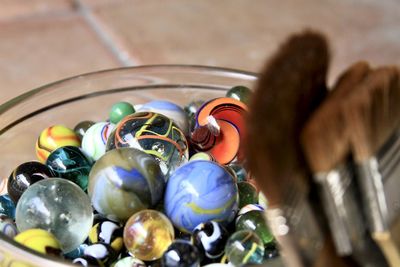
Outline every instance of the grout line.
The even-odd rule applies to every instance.
[[[78,11],[82,16],[91,29],[92,29],[100,40],[106,47],[116,58],[121,65],[125,67],[132,66],[140,65],[139,61],[132,58],[127,50],[123,48],[123,46],[117,41],[115,39],[111,34],[104,30],[104,24],[98,20],[93,14],[90,8],[80,0],[75,0],[75,5]]]

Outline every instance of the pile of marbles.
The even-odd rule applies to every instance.
[[[193,101],[183,108],[169,101],[159,100],[134,106],[126,102],[118,102],[111,108],[108,119],[101,122],[81,121],[73,129],[60,125],[50,126],[41,132],[36,143],[36,153],[39,161],[25,162],[13,170],[7,182],[8,194],[0,196],[0,231],[6,236],[40,253],[55,255],[81,266],[162,266],[166,267],[185,266],[241,266],[247,264],[260,264],[279,255],[274,238],[266,224],[263,211],[267,208],[267,201],[246,169],[243,153],[247,104],[251,91],[244,86],[236,86],[229,90],[226,96],[206,101]]]

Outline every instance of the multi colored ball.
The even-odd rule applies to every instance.
[[[162,267],[200,267],[200,255],[197,247],[193,245],[187,240],[181,240],[177,239],[172,243],[164,253],[162,257],[161,262]]]
[[[101,222],[97,223],[91,228],[88,239],[90,244],[103,243],[110,245],[113,250],[118,253],[122,250],[123,246],[123,237],[122,239],[123,232],[123,228],[116,223],[111,221],[106,220]]]
[[[96,211],[102,214],[112,220],[125,221],[134,213],[153,206],[157,204],[162,197],[165,185],[165,179],[157,163],[154,158],[140,150],[133,148],[122,148],[109,151],[96,162],[92,168],[89,177],[88,193],[91,199],[92,204]]]
[[[13,219],[10,218],[2,214],[0,216],[0,233],[1,233],[9,237],[10,238],[14,238],[18,233],[18,231]]]
[[[8,194],[3,194],[5,195],[0,195],[0,215],[4,215],[13,219],[15,218],[15,210],[16,208],[14,202],[13,202]]]
[[[158,113],[163,115],[173,120],[175,123],[182,131],[186,136],[189,134],[189,119],[187,113],[179,106],[169,101],[163,100],[153,100],[142,105],[138,110],[138,112],[149,112]]]
[[[232,176],[226,171],[224,167],[215,162],[200,160],[195,161],[191,161],[177,169],[171,176],[167,184],[164,199],[165,211],[167,215],[178,229],[185,232],[192,232],[197,225],[212,220],[229,222],[233,220],[238,209],[238,190]]]
[[[266,222],[266,218],[264,217],[264,213],[261,211],[254,210],[245,213],[239,217],[236,223],[236,229],[239,230],[249,230],[253,231],[259,236],[262,241],[264,245],[267,245],[274,241],[274,237],[271,232]]]
[[[130,256],[126,257],[125,257],[119,260],[113,264],[113,267],[146,267],[147,265],[142,261],[134,257]]]
[[[36,155],[40,162],[44,163],[51,152],[60,147],[65,146],[80,146],[80,139],[76,133],[71,129],[65,126],[61,125],[55,125],[47,128],[42,131],[39,136],[36,143]]]
[[[142,150],[148,154],[153,156],[158,162],[163,173],[168,177],[178,167],[188,161],[188,144],[185,135],[176,125],[172,120],[165,116],[157,113],[147,112],[140,112],[127,116],[119,122],[115,129],[111,134],[107,143],[107,151],[118,148],[129,147],[136,148]]]
[[[42,229],[38,229],[32,228],[33,229],[28,229],[15,236],[14,240],[19,243],[42,254],[60,255],[61,251],[61,244],[54,235],[47,231]]]
[[[95,258],[100,265],[102,265],[109,266],[112,262],[116,260],[118,256],[118,254],[109,244],[103,243],[99,242],[101,243],[97,243],[87,246],[84,250],[83,256],[94,258]]]
[[[83,152],[79,147],[68,146],[64,146],[57,149],[52,152],[47,159],[46,164],[57,176],[57,177],[64,178],[71,181],[76,184],[85,191],[88,185],[88,177],[93,163]]]
[[[106,150],[106,144],[110,134],[115,127],[115,125],[109,122],[98,122],[90,127],[83,136],[82,141],[82,148],[86,155],[94,161],[98,160],[101,156],[105,154]]]
[[[235,266],[241,266],[247,264],[259,264],[263,262],[264,258],[264,247],[263,243],[259,237],[252,231],[248,230],[242,230],[236,232],[230,236],[226,244],[225,249],[225,253],[229,261]]]
[[[130,252],[135,257],[145,261],[153,261],[161,258],[164,253],[174,240],[174,229],[168,218],[160,212],[153,210],[144,210],[133,214],[125,224],[123,236],[125,245]]]
[[[192,234],[193,238],[193,242],[195,246],[199,248],[200,252],[204,254],[207,259],[217,259],[221,257],[224,253],[224,248],[226,243],[229,236],[228,232],[222,224],[215,221],[210,221],[201,224],[195,227]]]
[[[196,125],[191,135],[191,141],[196,145],[196,149],[200,151],[206,151],[211,154],[216,161],[222,164],[228,164],[236,158],[242,161],[244,156],[242,140],[246,134],[244,116],[247,110],[247,106],[243,103],[235,99],[227,97],[221,97],[209,101],[202,105],[196,114]]]

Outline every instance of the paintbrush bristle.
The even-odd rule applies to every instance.
[[[355,160],[358,162],[362,162],[375,155],[388,139],[398,128],[400,124],[400,101],[399,70],[395,67],[381,67],[372,72],[362,83],[362,90],[358,90],[359,93],[351,94],[348,99],[348,104],[344,108],[344,113],[346,121],[349,127],[350,138]]]
[[[301,34],[290,37],[288,41],[282,45],[276,55],[271,59],[262,73],[257,87],[252,97],[248,119],[247,156],[250,169],[261,188],[267,196],[271,206],[281,203],[288,192],[294,188],[305,187],[307,183],[308,173],[300,145],[299,136],[304,123],[326,95],[326,79],[329,60],[329,51],[326,39],[320,34],[308,31]]]
[[[306,158],[313,172],[326,172],[331,170],[339,164],[344,162],[350,153],[350,148],[348,132],[343,115],[341,111],[341,106],[345,103],[347,95],[356,89],[366,77],[370,71],[369,65],[365,62],[358,62],[347,69],[338,79],[332,90],[326,99],[312,116],[305,126],[301,136],[301,140]]]

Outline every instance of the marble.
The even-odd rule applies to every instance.
[[[132,215],[126,223],[124,229],[123,237],[125,246],[133,256],[141,260],[148,261],[159,260],[174,240],[174,229],[168,218],[163,214],[154,210],[143,210]]]
[[[45,179],[38,182],[29,187],[21,197],[16,208],[16,221],[17,227],[20,232],[33,228],[39,228],[48,231],[54,235],[60,243],[62,251],[65,253],[69,252],[78,247],[87,237],[92,226],[93,218],[93,214],[90,200],[83,190],[75,184],[65,179],[59,178],[53,178],[51,179]]]
[[[134,213],[147,208],[154,206],[161,200],[165,185],[165,178],[158,164],[153,157],[138,149],[126,147],[109,151],[100,158],[94,165],[89,175],[88,195],[95,210],[110,219],[115,221],[125,221]]]
[[[238,191],[237,186],[232,176],[226,171],[224,167],[215,162],[200,160],[191,161],[177,169],[172,175],[168,181],[164,198],[164,203],[165,211],[167,215],[178,229],[184,232],[190,232],[199,224],[212,220],[216,220],[222,222],[229,222],[233,220],[238,210]]]

